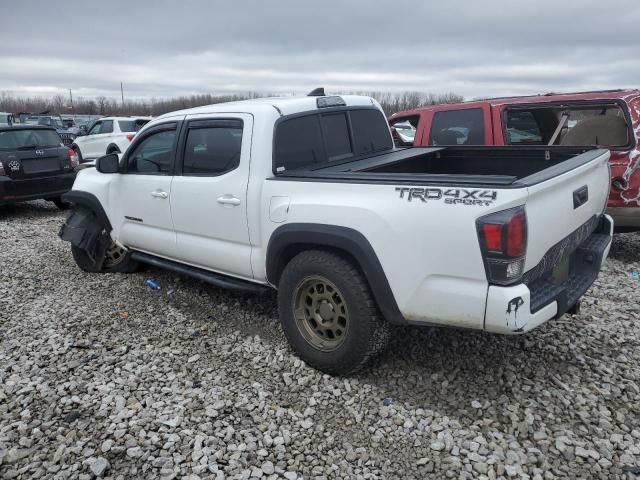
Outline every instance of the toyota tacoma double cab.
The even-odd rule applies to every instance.
[[[520,145],[600,146],[610,150],[611,187],[607,213],[612,216],[619,231],[640,231],[640,90],[616,90],[501,98],[425,107],[396,113],[390,117],[390,124],[395,127],[394,136],[400,146],[460,145]],[[406,138],[404,134],[407,123],[415,129],[415,137]]]
[[[332,374],[348,374],[361,368],[386,346],[392,325],[438,325],[477,329],[508,334],[526,332],[572,309],[595,280],[610,247],[613,223],[605,213],[609,182],[608,150],[534,147],[471,148],[455,147],[395,148],[385,117],[377,101],[365,96],[328,96],[316,89],[314,96],[258,99],[202,107],[170,113],[152,120],[138,133],[120,159],[114,153],[97,159],[95,168],[83,169],[65,199],[75,205],[59,235],[70,243],[73,257],[80,268],[89,272],[130,272],[143,263],[194,277],[219,286],[253,293],[277,288],[279,313],[284,333],[295,351],[311,366]]]

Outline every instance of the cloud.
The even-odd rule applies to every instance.
[[[223,93],[248,90],[279,93],[304,93],[321,84],[329,91],[391,91],[414,90],[439,93],[454,91],[469,97],[602,88],[634,87],[640,77],[640,60],[637,54],[637,27],[640,23],[640,1],[618,0],[614,6],[597,0],[540,1],[428,2],[325,1],[313,4],[293,0],[220,2],[216,1],[112,1],[100,4],[84,1],[59,2],[23,0],[2,3],[3,28],[0,34],[0,90],[27,95],[65,93],[71,88],[76,96],[119,96],[120,81],[124,82],[127,97],[161,97],[197,93]]]

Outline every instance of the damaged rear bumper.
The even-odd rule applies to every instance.
[[[613,221],[609,215],[603,215],[594,231],[591,226],[590,233],[572,248],[564,250],[565,254],[553,262],[542,262],[548,266],[541,272],[536,272],[536,277],[514,286],[502,287],[491,285],[488,290],[485,320],[485,330],[498,333],[525,333],[553,318],[558,318],[574,307],[596,279],[603,263],[609,253],[613,232]],[[564,262],[568,264],[568,272],[562,280],[553,280],[553,269]],[[554,253],[552,248],[548,254]]]

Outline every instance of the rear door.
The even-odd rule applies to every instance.
[[[180,121],[171,121],[154,126],[143,133],[123,156],[121,164],[121,173],[110,192],[110,204],[113,209],[113,219],[117,222],[118,238],[124,245],[135,249],[170,258],[176,258],[176,239],[171,216],[171,200],[174,163]]]
[[[177,174],[173,182],[171,196],[171,206],[177,238],[177,253],[179,260],[194,265],[216,271],[246,278],[253,278],[250,259],[251,253],[247,215],[247,198],[253,117],[248,114],[218,114],[188,118],[182,133]]]

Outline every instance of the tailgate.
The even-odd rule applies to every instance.
[[[553,176],[555,166],[539,173],[548,177],[538,176],[539,182],[528,185],[528,197],[526,203],[526,211],[528,227],[528,234],[526,260],[524,271],[528,271],[540,263],[546,253],[554,246],[581,227],[590,228],[597,224],[591,219],[602,214],[606,206],[609,192],[610,176],[608,159],[610,154],[608,150],[599,149],[586,152],[568,161],[578,166],[571,169],[559,169],[560,174]],[[533,176],[522,181],[535,180]]]

